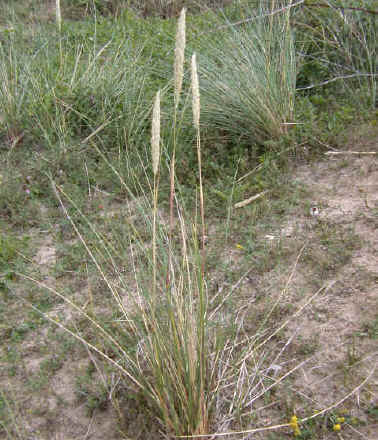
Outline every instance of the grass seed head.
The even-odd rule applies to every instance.
[[[59,32],[61,31],[61,26],[62,20],[61,15],[60,0],[56,0],[56,20]]]
[[[195,52],[192,56],[191,69],[191,74],[192,96],[193,118],[193,122],[196,129],[199,129],[200,115],[200,100],[199,83],[198,78],[196,58]]]
[[[174,74],[175,96],[175,105],[177,106],[178,104],[182,87],[183,76],[184,58],[186,39],[186,31],[185,33],[186,23],[185,19],[186,13],[186,8],[183,8],[180,14],[177,27],[176,40],[175,53]]]
[[[154,104],[153,108],[152,123],[151,148],[152,146],[152,162],[153,172],[155,176],[158,171],[160,151],[160,89],[156,95]]]

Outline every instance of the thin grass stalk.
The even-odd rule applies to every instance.
[[[156,95],[155,101],[153,109],[152,122],[152,133],[151,137],[152,157],[152,165],[154,177],[153,200],[153,294],[154,300],[156,297],[156,281],[157,277],[156,258],[156,224],[158,201],[158,172],[159,168],[160,148],[160,89]]]
[[[205,265],[205,225],[204,202],[203,192],[202,171],[201,153],[200,130],[200,100],[199,83],[197,69],[196,54],[192,54],[191,69],[192,100],[193,118],[193,124],[196,130],[196,141],[198,162],[199,178],[200,204],[201,228],[201,241],[202,259],[201,263],[202,277],[204,277]]]
[[[199,304],[198,319],[199,325],[197,337],[199,341],[199,355],[200,367],[199,376],[200,383],[198,412],[197,419],[201,422],[197,429],[200,434],[208,431],[208,412],[205,385],[204,381],[207,374],[206,355],[206,348],[207,344],[205,331],[206,319],[206,302],[204,281],[205,271],[205,223],[204,204],[202,174],[201,147],[200,128],[200,100],[199,83],[197,69],[196,54],[192,54],[191,67],[192,104],[193,118],[193,124],[196,130],[196,138],[199,178],[200,204],[201,228],[201,257],[199,278],[198,282],[199,296]]]
[[[56,21],[59,33],[61,32],[62,22],[61,11],[60,0],[56,0]]]
[[[186,8],[182,8],[177,26],[175,50],[174,73],[174,95],[175,99],[174,108],[173,135],[173,147],[170,170],[170,203],[169,238],[169,243],[172,243],[173,227],[174,211],[175,179],[175,160],[177,140],[177,112],[181,94],[183,78],[184,61],[186,40],[186,24],[185,20],[186,14]],[[170,282],[171,255],[169,253],[167,276],[167,287],[169,286]]]
[[[294,94],[290,95],[287,90],[287,84],[291,83],[292,79],[290,76],[291,71],[286,70],[288,69],[283,69],[282,73],[281,82],[281,86],[282,90],[285,90],[286,98],[288,102],[288,113],[285,119],[282,124],[283,133],[287,134],[288,130],[290,126],[286,123],[293,121],[294,103]],[[285,14],[284,31],[284,47],[281,53],[282,65],[287,65],[290,58],[290,51],[288,51],[288,47],[291,47],[291,33],[290,16],[291,12],[289,7],[284,14]],[[290,0],[288,6],[291,6],[293,0]]]
[[[59,44],[60,64],[60,69],[64,68],[63,57],[62,41],[61,37],[62,23],[61,9],[60,0],[56,0],[56,21],[58,30],[59,38]]]

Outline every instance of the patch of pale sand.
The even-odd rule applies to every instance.
[[[34,374],[38,372],[36,371],[39,371],[41,363],[47,358],[44,356],[42,357],[28,358],[24,357],[24,361],[25,369],[28,374]]]
[[[34,262],[38,265],[41,274],[45,279],[44,281],[50,284],[54,284],[54,279],[49,274],[52,268],[56,263],[56,249],[53,243],[53,239],[51,235],[46,235],[43,239],[34,258]]]
[[[309,307],[304,315],[296,323],[300,328],[300,334],[305,340],[315,336],[318,340],[317,361],[303,368],[295,383],[297,389],[305,391],[311,400],[318,402],[320,408],[333,404],[336,398],[341,397],[348,391],[335,377],[345,367],[350,350],[357,350],[357,355],[367,358],[366,362],[360,364],[355,373],[355,385],[370,373],[372,367],[377,361],[377,348],[373,341],[359,338],[354,349],[354,336],[368,319],[374,319],[378,303],[378,285],[368,280],[377,275],[378,267],[378,236],[373,216],[372,209],[377,208],[378,196],[378,169],[376,158],[348,158],[349,164],[339,171],[330,169],[332,164],[324,161],[298,170],[298,178],[311,186],[323,208],[320,213],[320,218],[336,224],[352,226],[361,239],[361,248],[355,251],[350,262],[337,274],[338,281],[330,292],[317,298]],[[377,404],[378,377],[376,373],[370,382],[371,392],[370,404]],[[359,408],[359,392],[353,399],[357,400],[355,415],[367,418]],[[363,431],[370,434],[374,431],[374,426],[363,428]],[[317,310],[326,310],[322,315]]]
[[[334,310],[343,310],[339,314],[332,312],[329,319],[323,323],[316,323],[309,318],[305,321],[305,325],[300,328],[300,334],[306,341],[316,336],[318,345],[314,358],[301,367],[294,381],[293,389],[298,391],[315,408],[320,410],[331,406],[340,401],[354,389],[358,387],[364,379],[370,375],[377,360],[377,348],[371,340],[354,339],[353,335],[360,329],[363,315],[358,304],[349,303],[345,302],[341,307],[335,305]],[[357,392],[347,400],[348,415],[367,421],[367,417],[363,407],[377,405],[377,374],[370,378],[368,386],[370,394],[363,394],[363,405],[360,401],[362,394],[362,390]],[[366,358],[364,362],[358,364],[349,372],[348,358],[352,362],[355,355],[357,360]],[[368,433],[373,428],[366,428]]]
[[[77,400],[76,389],[76,382],[77,372],[84,367],[88,363],[88,359],[83,359],[75,363],[67,363],[58,373],[53,379],[52,386],[57,399],[62,399],[66,404],[62,410],[56,424],[55,432],[56,438],[77,438],[78,435],[85,435],[89,438],[97,440],[105,438],[111,439],[116,438],[116,430],[117,424],[115,415],[110,404],[108,409],[101,411],[95,411],[92,416],[89,416],[84,404],[79,404]]]
[[[358,235],[363,240],[364,244],[362,248],[357,250],[353,254],[353,263],[354,267],[359,267],[363,268],[368,271],[372,275],[378,276],[378,228],[373,226],[373,224],[369,224],[369,217],[362,220],[355,222],[354,225],[355,231]]]
[[[47,396],[40,395],[32,397],[28,404],[33,409],[36,414],[26,420],[24,430],[29,434],[37,435],[37,438],[41,440],[54,438],[55,439],[63,439],[90,438],[96,440],[101,440],[105,438],[112,440],[118,439],[117,432],[117,422],[116,415],[110,403],[107,409],[101,411],[95,410],[93,414],[89,415],[84,403],[79,403],[76,392],[77,388],[76,383],[77,372],[84,367],[88,362],[87,358],[76,362],[66,362],[53,378],[49,388],[52,392]]]
[[[66,304],[59,304],[51,310],[47,312],[45,312],[47,316],[54,320],[56,320],[60,322],[65,325],[67,325],[67,323],[72,322],[75,317],[80,315],[80,313],[75,310],[70,306]],[[45,336],[47,333],[47,329],[45,329]]]
[[[52,245],[52,241],[51,237],[47,237],[44,242],[39,249],[35,257],[36,262],[43,267],[48,266],[52,266],[56,261],[56,250],[54,246]]]
[[[359,266],[364,268],[370,272],[372,274],[376,276],[378,275],[378,262],[377,253],[375,253],[374,257],[373,255],[364,253],[360,251],[355,255],[354,260],[355,266]]]

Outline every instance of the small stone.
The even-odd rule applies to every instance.
[[[311,206],[310,210],[310,214],[312,217],[316,217],[319,216],[320,212],[318,207],[314,205],[312,206]]]

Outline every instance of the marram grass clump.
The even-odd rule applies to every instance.
[[[290,23],[290,8],[279,14],[272,14],[269,6],[265,4],[257,10],[250,8],[247,16],[256,18],[248,20],[242,25],[232,25],[227,19],[213,38],[199,40],[201,89],[202,101],[202,122],[209,129],[219,129],[230,138],[259,144],[272,139],[276,140],[287,134],[289,128],[294,121],[294,107],[296,88],[296,57],[293,34]]]

